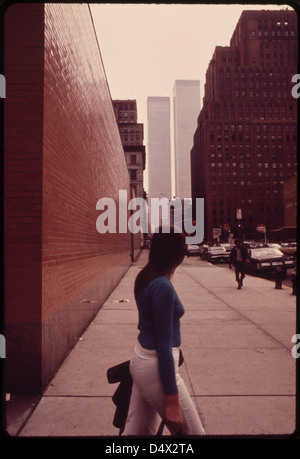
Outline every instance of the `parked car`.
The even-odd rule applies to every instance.
[[[225,247],[221,246],[214,246],[210,247],[206,246],[202,246],[200,252],[200,259],[208,261],[214,263],[218,261],[220,261],[227,262],[229,258],[229,254],[226,251]]]
[[[279,268],[284,271],[290,268],[294,268],[296,264],[294,256],[287,256],[282,253],[279,249],[270,247],[262,247],[260,248],[253,248],[248,250],[249,256],[249,263],[246,264],[247,271],[258,272],[275,272]]]
[[[188,257],[193,256],[199,255],[199,246],[196,244],[188,244],[187,249],[187,255]]]
[[[232,250],[234,246],[235,245],[228,244],[230,243],[221,243],[220,245],[225,248],[227,254],[230,256]]]
[[[277,243],[267,243],[266,246],[267,247],[275,248],[280,250],[281,249],[281,245]]]
[[[281,243],[280,248],[280,249],[285,255],[292,256],[290,255],[296,256],[297,249],[297,245],[296,242],[292,242],[290,243]]]
[[[209,246],[206,244],[202,245],[200,245],[199,248],[199,254],[201,259],[204,260],[206,259],[206,255],[205,254],[207,253]]]
[[[263,245],[256,241],[244,241],[243,244],[245,247],[251,249],[249,248],[254,248],[262,246]]]

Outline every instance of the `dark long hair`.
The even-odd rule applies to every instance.
[[[183,232],[175,232],[174,227],[171,227],[169,232],[163,232],[161,226],[158,232],[154,233],[152,238],[148,263],[137,276],[135,281],[134,292],[136,299],[138,294],[149,282],[157,277],[164,275],[172,275],[177,267],[180,265],[184,258],[186,251],[185,236]]]

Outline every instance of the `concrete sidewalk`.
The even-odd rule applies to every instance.
[[[200,261],[198,257],[185,259],[175,273],[173,282],[186,311],[182,321],[182,348],[185,360],[181,370],[208,435],[271,435],[292,434],[295,427],[295,376],[296,360],[290,352],[293,346],[292,337],[296,332],[296,298],[287,286],[280,290],[274,289],[274,283],[246,275],[243,288],[238,291],[233,270]],[[130,358],[137,339],[137,312],[133,294],[134,280],[141,267],[146,264],[148,251],[142,253],[137,262],[132,265],[67,358],[41,398],[7,402],[8,431],[11,436],[30,437],[61,437],[118,436],[118,430],[112,424],[115,408],[111,398],[118,385],[107,383],[106,372],[108,368]]]

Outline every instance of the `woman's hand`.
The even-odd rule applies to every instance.
[[[175,395],[166,395],[166,401],[165,422],[166,426],[173,432],[175,433],[179,431],[182,427],[183,420],[182,419],[182,413],[180,407],[178,394],[173,394]]]

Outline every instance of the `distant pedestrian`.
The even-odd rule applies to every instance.
[[[238,284],[238,290],[239,288],[240,290],[243,285],[243,280],[245,276],[246,263],[248,259],[247,249],[246,248],[242,243],[241,239],[236,239],[235,242],[235,247],[232,249],[229,260],[230,269],[232,264],[233,265],[235,269],[235,274],[236,280]]]
[[[152,237],[148,263],[136,277],[134,290],[139,316],[138,325],[139,333],[137,343],[130,362],[130,370],[133,380],[133,385],[128,414],[123,436],[145,436],[157,434],[159,418],[163,419],[170,432],[174,434],[180,431],[182,435],[201,435],[205,433],[197,412],[183,380],[178,371],[181,339],[180,328],[180,319],[184,313],[184,308],[171,282],[172,274],[184,259],[186,247],[184,234],[176,232],[163,233],[161,229]]]

